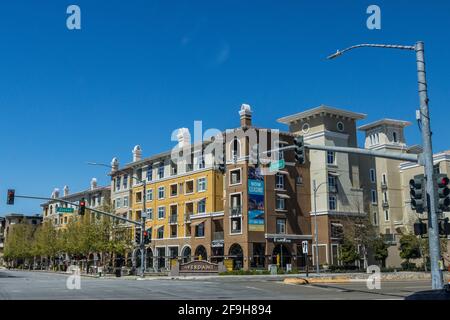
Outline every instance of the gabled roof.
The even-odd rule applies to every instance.
[[[385,118],[358,127],[358,130],[363,131],[369,130],[375,127],[382,126],[380,125],[385,125],[401,127],[405,127],[410,125],[412,124],[408,121],[398,120]]]
[[[365,119],[367,115],[366,114],[353,112],[348,110],[340,109],[324,105],[320,105],[320,106],[301,112],[291,115],[283,117],[278,119],[277,122],[286,124],[290,124],[292,122],[318,115],[325,115],[327,114],[334,115],[355,120]]]

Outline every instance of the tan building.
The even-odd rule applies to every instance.
[[[316,211],[311,207],[311,227],[314,237],[315,215],[317,215],[318,230],[319,264],[339,264],[339,248],[345,228],[356,217],[365,217],[367,213],[364,208],[363,191],[360,179],[359,156],[340,153],[311,150],[309,154],[310,170],[310,179],[309,186],[312,205],[316,199]],[[296,135],[302,135],[306,144],[348,147],[357,147],[356,122],[365,118],[365,114],[353,112],[322,105],[321,106],[278,119],[278,122],[289,125],[289,131]],[[314,181],[317,188],[317,193],[314,200]],[[313,240],[313,257],[315,252]]]

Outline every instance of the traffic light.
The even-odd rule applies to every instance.
[[[84,199],[85,198],[81,199],[79,203],[79,207],[78,214],[83,216],[85,213],[86,203]]]
[[[141,228],[135,228],[135,242],[136,244],[140,244],[141,242]]]
[[[444,174],[440,174],[438,175],[437,175],[438,197],[439,198],[438,203],[438,209],[442,211],[442,212],[447,211],[449,211],[450,203],[450,190],[448,187],[449,182],[450,182],[448,177]]]
[[[295,157],[296,161],[300,164],[304,164],[305,162],[305,149],[303,136],[298,136],[294,138],[295,150]]]
[[[251,149],[250,154],[250,158],[249,156],[250,163],[257,165],[259,164],[259,161],[258,144],[254,144]]]
[[[410,187],[410,191],[411,205],[412,210],[414,210],[418,213],[423,213],[425,209],[425,203],[426,195],[424,181],[424,176],[422,173],[421,175],[417,175],[412,179],[411,179],[409,183]]]
[[[439,221],[439,235],[447,236],[450,235],[450,225],[449,220],[447,217],[446,219]]]
[[[147,230],[145,230],[144,233],[144,244],[149,244],[151,241],[151,229]]]
[[[15,195],[15,190],[13,189],[8,189],[7,194],[7,205],[14,205]]]
[[[414,224],[414,234],[422,236],[422,235],[427,234],[427,225],[424,223],[420,221],[415,223]]]

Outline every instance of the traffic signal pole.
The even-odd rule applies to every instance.
[[[436,182],[434,177],[433,158],[431,133],[429,111],[428,105],[429,99],[428,99],[425,67],[424,52],[424,43],[420,41],[415,44],[418,79],[418,88],[420,103],[420,118],[422,130],[421,131],[422,135],[423,159],[427,194],[429,195],[428,212],[428,216],[429,224],[428,224],[430,260],[431,265],[432,285],[433,289],[443,289],[443,276],[439,267],[440,253],[440,245],[438,220]]]

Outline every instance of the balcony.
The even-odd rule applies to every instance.
[[[222,231],[216,231],[218,232],[214,232],[213,235],[213,240],[224,240],[224,232]]]
[[[242,214],[242,206],[235,206],[230,208],[230,216],[241,216]]]
[[[178,222],[178,218],[176,214],[172,214],[169,219],[169,223],[172,224],[177,224]]]
[[[389,206],[389,205],[388,201],[385,201],[385,199],[382,203],[382,207],[384,208],[388,208]]]
[[[194,213],[185,213],[184,216],[184,222],[190,222],[191,218],[191,215]]]
[[[394,245],[396,244],[395,235],[396,234],[384,234],[383,237],[384,242],[388,244]]]
[[[387,183],[384,181],[385,182],[381,182],[381,186],[382,190],[386,190],[387,188]]]

